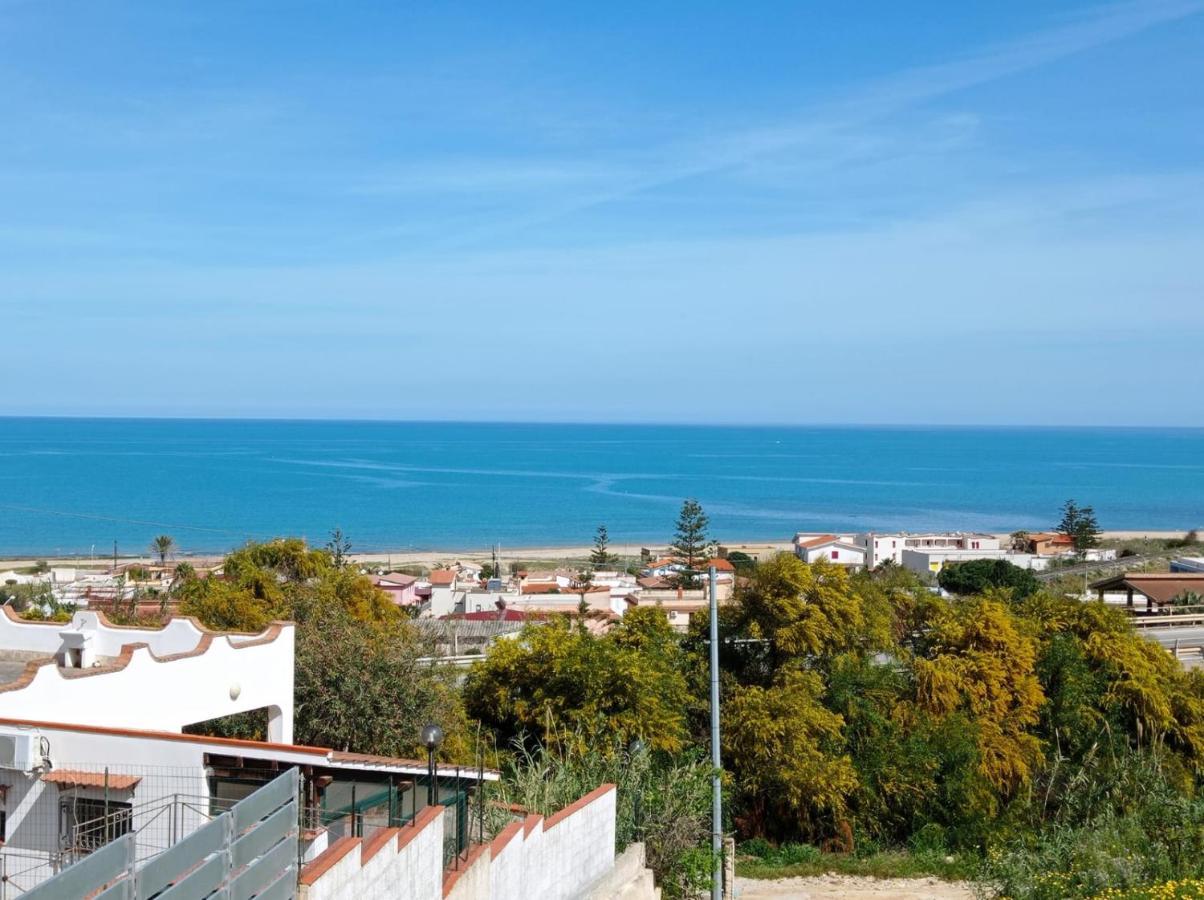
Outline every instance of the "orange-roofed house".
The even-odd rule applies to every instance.
[[[1075,545],[1072,536],[1060,533],[1054,533],[1040,532],[1028,534],[1029,552],[1041,556],[1052,556],[1075,552]]]
[[[837,565],[853,568],[859,568],[865,565],[866,552],[864,548],[841,536],[833,534],[827,534],[795,540],[796,555],[804,562],[810,564],[822,559]]]

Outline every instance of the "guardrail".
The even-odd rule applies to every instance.
[[[196,900],[207,897],[216,900],[293,900],[297,887],[297,816],[298,770],[292,768],[141,866],[135,865],[134,834],[127,833],[23,894],[24,900],[59,900],[70,897],[90,897],[94,900]]]

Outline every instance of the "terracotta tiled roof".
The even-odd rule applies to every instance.
[[[1091,589],[1101,591],[1121,591],[1130,589],[1147,597],[1155,603],[1162,604],[1169,602],[1188,593],[1204,594],[1204,574],[1184,573],[1127,573],[1092,583]]]
[[[707,561],[702,567],[703,570],[713,566],[719,572],[734,572],[735,568],[733,564],[726,559],[720,558],[714,558]]]
[[[106,784],[106,777],[104,772],[90,772],[81,770],[65,769],[60,769],[42,774],[42,781],[59,785],[64,788],[104,788]],[[141,780],[140,776],[109,773],[107,780],[108,788],[115,790],[126,790],[134,788]]]
[[[800,543],[798,546],[804,548],[811,548],[821,546],[830,543],[839,541],[838,536],[830,534],[822,535]]]
[[[414,576],[402,573],[388,573],[377,578],[377,584],[380,586],[407,587],[415,583],[418,579]]]
[[[454,570],[446,569],[440,570],[434,570],[430,573],[429,580],[432,585],[445,586],[453,584],[458,574]]]
[[[527,595],[560,593],[564,594],[570,594],[593,593],[609,591],[608,587],[604,585],[589,585],[583,589],[575,586],[562,587],[553,582],[545,583],[526,584],[522,585],[522,594]]]

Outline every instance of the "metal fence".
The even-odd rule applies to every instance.
[[[37,778],[5,778],[9,785],[0,789],[3,810],[0,855],[0,900],[11,900],[126,834],[132,834],[136,862],[141,862],[167,849],[187,834],[229,809],[234,802],[212,798],[203,766],[99,765],[89,763],[60,761],[55,768]]]
[[[198,900],[209,896],[229,900],[290,900],[296,895],[298,856],[298,769],[290,769],[166,849],[138,865],[137,832],[127,831],[67,868],[20,895],[25,900],[52,900],[88,896],[100,900]]]

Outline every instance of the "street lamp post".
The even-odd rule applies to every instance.
[[[426,747],[428,752],[428,806],[434,806],[437,801],[437,772],[435,758],[435,753],[444,738],[444,732],[438,724],[429,723],[423,726],[420,733],[421,741]]]

